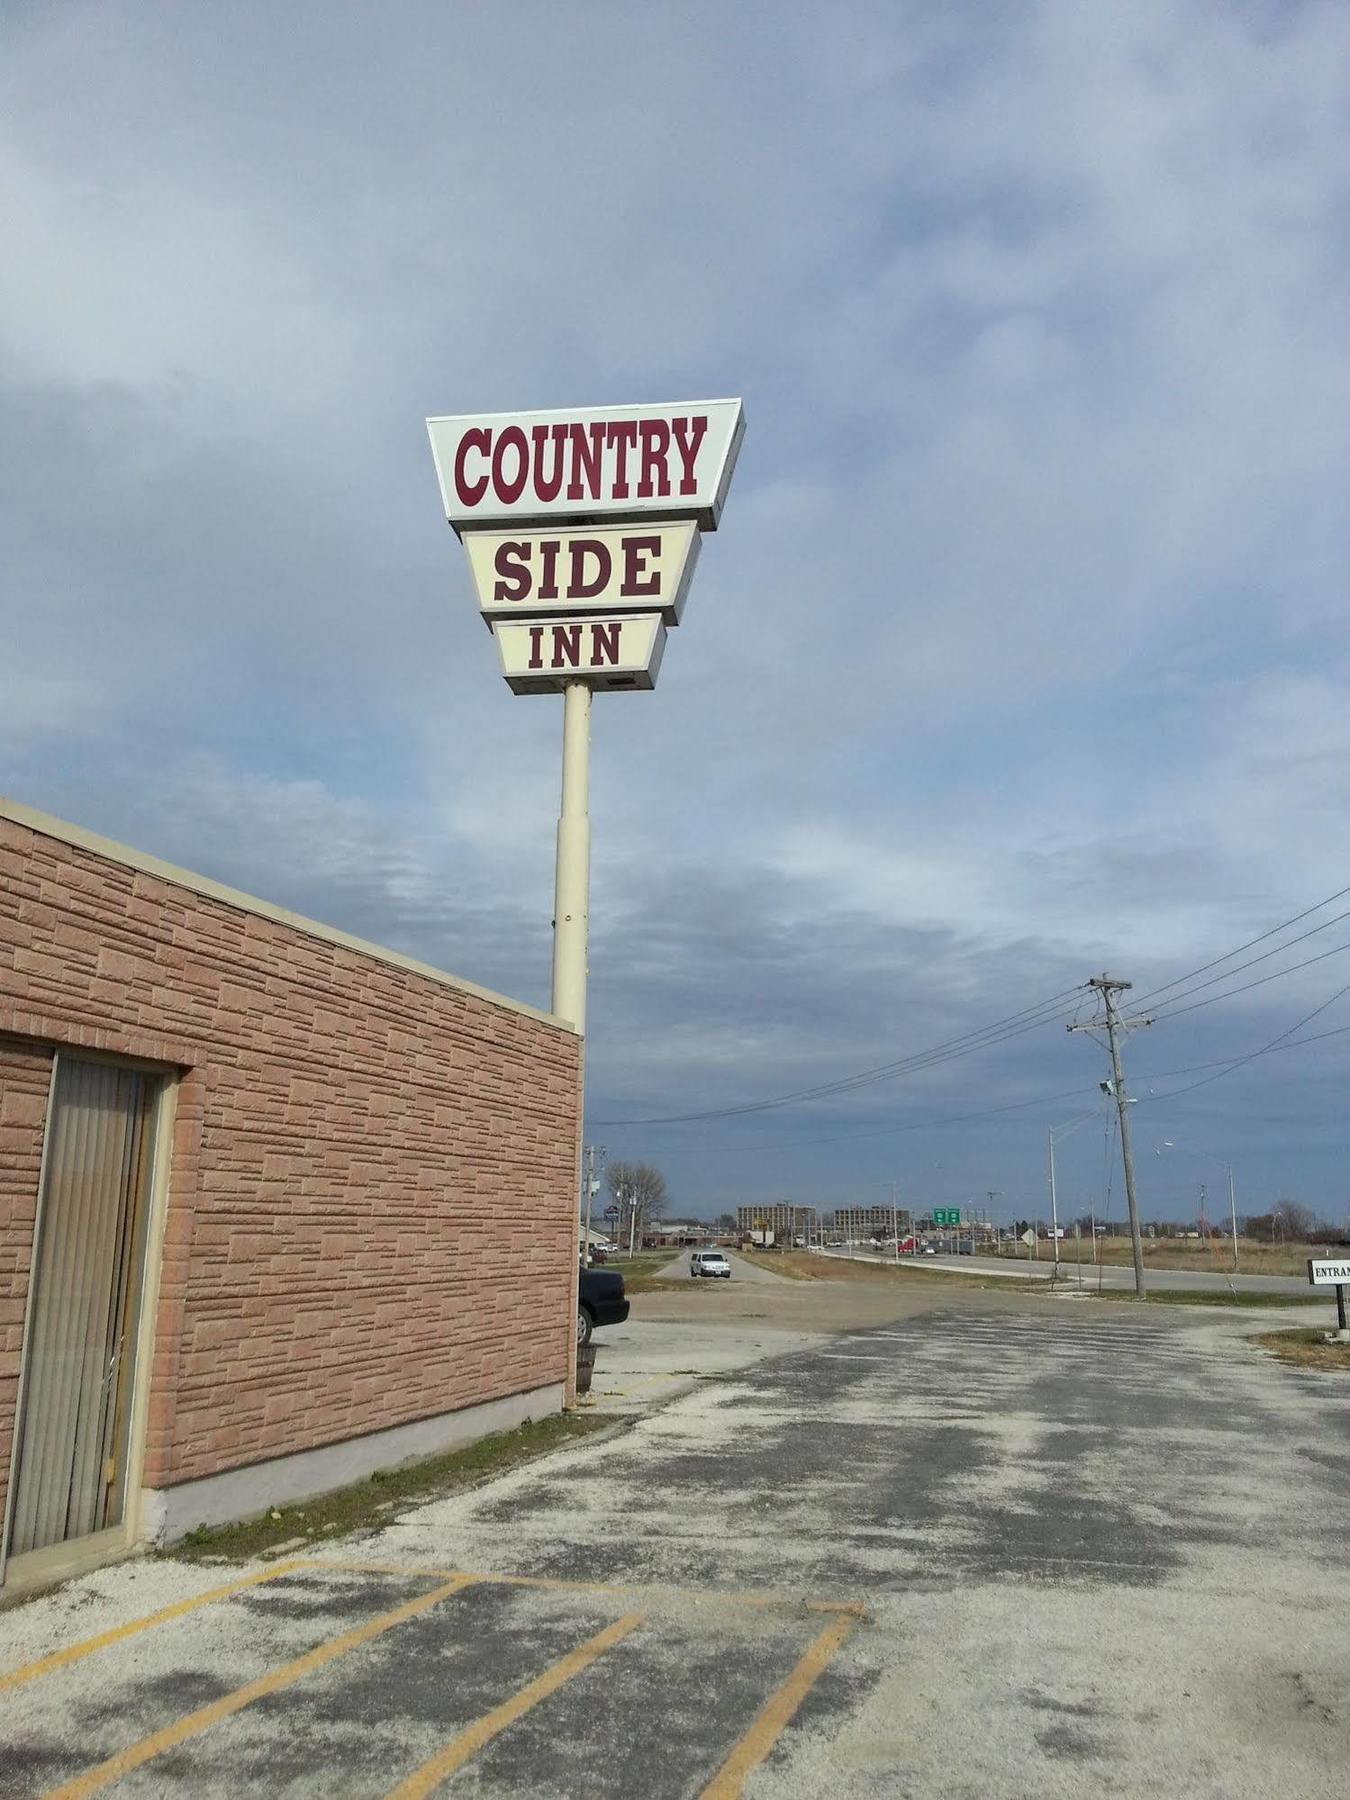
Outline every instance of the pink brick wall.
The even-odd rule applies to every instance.
[[[145,1482],[158,1487],[564,1380],[571,1360],[580,1040],[563,1029],[0,818],[0,1034],[0,1206],[0,1480],[6,1469],[51,1043],[149,1058],[183,1068],[174,1133]]]

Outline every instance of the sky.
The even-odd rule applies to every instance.
[[[727,505],[654,691],[595,702],[587,1141],[661,1167],[679,1210],[708,1215],[743,1202],[977,1204],[1008,1218],[1046,1211],[1046,1130],[1082,1121],[1057,1149],[1061,1207],[1123,1210],[1097,1083],[1109,1072],[1081,984],[1103,969],[1172,1001],[1124,1041],[1144,1217],[1222,1213],[1231,1167],[1241,1212],[1287,1195],[1350,1225],[1350,928],[1350,895],[1268,939],[1262,935],[1350,885],[1350,536],[1345,499],[1350,447],[1350,14],[1343,5],[1186,0],[782,4],[180,4],[17,0],[0,26],[0,532],[0,793],[530,1002],[546,1006],[562,701],[507,691],[436,492],[426,415],[742,396],[748,429]],[[779,1107],[760,1104],[883,1067],[888,1076]],[[1178,979],[1262,936],[1204,991]]]

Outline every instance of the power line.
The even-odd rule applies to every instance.
[[[1204,982],[1185,988],[1169,1000],[1164,1000],[1157,1012],[1158,1017],[1168,1016],[1168,1011],[1176,1001],[1188,998],[1194,993],[1201,992],[1273,957],[1282,954],[1289,949],[1335,924],[1350,918],[1350,908],[1346,911],[1329,919],[1281,945]]]
[[[711,1146],[702,1154],[720,1156],[813,1147],[878,1137],[884,1137],[961,1123],[969,1123],[1019,1110],[1050,1105],[1062,1100],[1089,1097],[1095,1090],[1079,1087],[1074,1089],[959,1115],[947,1115],[862,1131],[839,1133],[817,1138],[785,1140],[756,1140],[749,1144]],[[677,1155],[689,1155],[690,1151],[680,1150]]]
[[[1262,1055],[1296,1049],[1350,1033],[1350,1026],[1345,1026],[1290,1043],[1276,1043],[1247,1056],[1217,1060],[1154,1073],[1140,1078],[1144,1083],[1211,1069],[1231,1067],[1240,1062],[1250,1061]]]
[[[1216,1073],[1205,1076],[1202,1080],[1190,1083],[1159,1098],[1173,1098],[1217,1081],[1235,1070],[1280,1047],[1294,1048],[1298,1045],[1287,1045],[1285,1041],[1350,991],[1349,982],[1318,1006],[1263,1047],[1231,1062]]]
[[[1197,1009],[1231,998],[1320,962],[1350,949],[1350,941],[1318,955],[1224,993],[1169,1011],[1160,1011],[1154,1016],[1161,1021],[1171,1020]]]
[[[1073,1008],[1068,1004],[1079,992],[1077,985],[1022,1011],[939,1043],[901,1059],[825,1083],[738,1106],[646,1118],[593,1120],[593,1127],[650,1126],[701,1123],[777,1109],[802,1102],[836,1096],[876,1082],[912,1074],[1002,1043],[1065,1016]]]
[[[1247,950],[1286,930],[1330,904],[1350,894],[1349,885],[1298,914],[1206,964],[1140,997],[1137,1003],[1141,1006],[1161,995],[1192,980]]]

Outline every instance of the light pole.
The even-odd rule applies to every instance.
[[[1054,1249],[1054,1261],[1057,1266],[1060,1260],[1056,1186],[1055,1151],[1056,1142],[1061,1140],[1096,1116],[1091,1112],[1060,1127],[1050,1127],[1047,1132],[1049,1184],[1052,1219],[1052,1241]]]

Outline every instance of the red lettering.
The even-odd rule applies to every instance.
[[[529,543],[505,539],[497,547],[493,565],[495,574],[502,578],[495,583],[493,593],[494,601],[520,601],[530,592]]]
[[[607,430],[607,444],[616,450],[615,471],[611,486],[612,497],[618,499],[626,498],[630,495],[627,473],[627,452],[637,446],[638,426],[636,421],[614,421],[609,424]]]
[[[540,425],[530,428],[533,445],[533,489],[539,500],[545,502],[552,501],[558,494],[562,484],[564,445],[570,432],[567,424],[550,427]],[[545,444],[551,434],[553,445],[552,471],[546,477],[543,470]]]
[[[569,600],[592,599],[600,594],[610,579],[612,572],[612,556],[603,540],[578,538],[570,542],[570,575],[566,596]],[[588,556],[594,556],[597,566],[597,573],[591,582],[585,580],[585,564]]]
[[[527,666],[531,669],[539,669],[543,667],[542,652],[542,642],[544,626],[540,625],[533,625],[529,627],[530,655]]]
[[[582,627],[580,623],[553,626],[553,650],[551,667],[555,669],[562,667],[565,661],[573,667],[579,666],[581,647],[580,643]]]
[[[476,449],[486,457],[491,441],[490,433],[485,428],[471,428],[462,435],[456,450],[453,475],[456,494],[460,504],[474,507],[484,497],[488,484],[488,475],[483,475],[470,484],[465,477],[465,467],[467,456],[471,449]]]
[[[671,430],[663,419],[640,421],[641,449],[640,479],[637,490],[638,497],[668,496],[670,492],[668,461]]]
[[[697,456],[707,429],[708,421],[706,415],[699,415],[690,420],[682,417],[674,418],[671,422],[683,468],[683,474],[680,485],[680,494],[694,494],[697,490],[695,471]],[[686,430],[692,426],[692,435],[686,439]]]
[[[497,498],[507,504],[513,503],[523,491],[527,477],[529,458],[528,446],[524,433],[519,427],[509,426],[499,434],[493,451],[492,462],[492,479]],[[507,450],[514,450],[518,458],[515,476],[508,482],[504,470]]]
[[[621,540],[623,555],[623,578],[620,592],[622,597],[654,596],[660,593],[660,574],[656,571],[648,572],[646,558],[660,554],[660,538],[656,535],[639,537],[625,537]]]
[[[591,622],[591,644],[590,667],[598,667],[606,663],[617,664],[620,657],[620,638],[623,621],[602,622]]]
[[[576,423],[568,427],[571,445],[571,475],[567,491],[567,499],[600,498],[601,460],[606,428],[602,422],[587,427]]]
[[[559,592],[556,579],[556,568],[558,556],[561,546],[560,540],[542,540],[540,547],[542,562],[542,577],[537,596],[539,600],[556,599]]]

